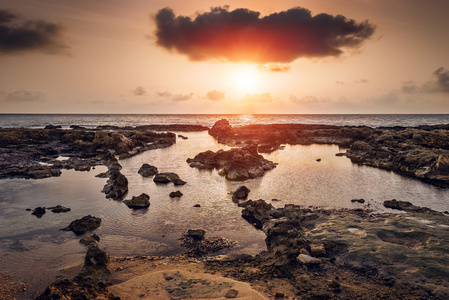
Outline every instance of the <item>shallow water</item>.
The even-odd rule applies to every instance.
[[[336,152],[345,151],[335,146],[324,145],[292,146],[263,156],[279,164],[276,168],[266,173],[264,177],[243,182],[228,182],[215,171],[203,171],[188,167],[186,160],[205,150],[229,149],[219,144],[205,132],[183,133],[189,140],[178,139],[176,144],[168,148],[152,150],[119,162],[123,166],[122,173],[129,179],[129,192],[127,198],[145,193],[150,195],[151,206],[146,210],[131,210],[122,203],[106,199],[101,190],[107,179],[94,178],[96,174],[106,171],[104,166],[88,172],[64,171],[60,177],[38,180],[9,179],[0,181],[0,269],[16,273],[20,279],[27,279],[34,288],[41,289],[53,281],[59,269],[83,259],[86,249],[78,242],[80,238],[71,232],[58,231],[74,220],[89,214],[102,218],[101,227],[95,231],[101,237],[100,246],[112,256],[135,255],[165,255],[183,252],[178,239],[189,228],[204,228],[209,236],[220,236],[235,240],[239,243],[234,251],[254,254],[265,248],[263,233],[255,229],[241,217],[241,208],[232,202],[230,193],[243,184],[250,188],[250,199],[264,199],[279,208],[288,203],[310,206],[343,207],[356,208],[364,205],[351,203],[351,199],[364,198],[369,206],[380,211],[388,211],[380,204],[385,200],[397,199],[407,201],[441,211],[449,210],[449,190],[435,187],[379,169],[352,164],[346,157],[335,157]],[[184,186],[158,185],[149,178],[143,178],[136,172],[144,162],[157,166],[160,172],[175,172],[188,183]],[[25,209],[40,206],[50,207],[59,204],[72,208],[72,212],[57,214],[48,212],[39,219]],[[180,190],[184,195],[180,198],[169,198],[169,192]],[[201,204],[195,209],[194,204]]]

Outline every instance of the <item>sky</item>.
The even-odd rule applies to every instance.
[[[190,114],[205,113],[268,114],[449,113],[449,39],[447,35],[449,0],[277,0],[202,1],[158,0],[0,0],[0,113],[107,113]]]

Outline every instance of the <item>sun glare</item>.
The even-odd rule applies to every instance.
[[[259,83],[258,72],[257,68],[256,67],[246,66],[241,66],[234,72],[233,81],[235,88],[242,92],[254,92],[257,88]]]

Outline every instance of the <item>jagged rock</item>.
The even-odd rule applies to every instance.
[[[60,230],[69,231],[73,231],[76,235],[80,235],[85,233],[88,231],[92,231],[99,227],[101,224],[101,218],[95,217],[89,215],[79,219],[77,219],[71,222],[68,227],[65,228]]]
[[[157,167],[144,163],[138,171],[138,173],[144,177],[150,177],[155,175],[159,172],[158,171]]]
[[[236,298],[238,294],[238,291],[234,289],[230,289],[225,295],[225,298]]]
[[[41,218],[46,212],[46,211],[45,207],[38,207],[33,210],[32,215],[34,215],[38,218]]]
[[[388,200],[384,201],[383,205],[388,208],[410,212],[425,213],[441,215],[443,214],[426,207],[422,207],[413,205],[411,202],[405,201],[399,201],[395,199],[391,200]]]
[[[120,171],[122,167],[113,156],[112,156],[108,165],[108,174],[109,178],[106,183],[102,191],[102,192],[106,194],[106,198],[111,198],[115,200],[122,200],[128,191],[128,180]]]
[[[222,120],[217,121],[213,126],[208,132],[209,134],[218,140],[221,140],[225,138],[234,137],[235,133],[232,127],[226,119],[222,119]]]
[[[57,213],[63,213],[71,211],[71,209],[60,205],[57,205],[57,206],[46,208],[52,211],[50,212]]]
[[[165,184],[170,182],[174,182],[178,180],[179,178],[179,176],[175,173],[170,172],[166,172],[164,173],[160,173],[156,174],[153,180],[153,181],[157,183],[161,183]]]
[[[56,281],[46,288],[46,289],[41,295],[36,298],[36,300],[63,299],[101,299],[118,300],[121,298],[115,297],[112,293],[108,293],[107,284],[99,280],[90,277],[76,276],[76,277],[69,279],[60,280]]]
[[[322,244],[310,244],[310,254],[315,257],[321,257],[326,255],[326,251],[324,245]]]
[[[239,200],[243,200],[247,199],[248,195],[250,191],[246,186],[240,186],[232,195],[232,199],[234,202],[238,202]]]
[[[275,208],[271,204],[267,204],[264,200],[260,199],[255,201],[249,200],[245,202],[245,207],[242,211],[242,217],[259,229],[262,229],[263,223],[270,219],[270,212]]]
[[[137,209],[141,209],[146,208],[150,206],[150,200],[149,202],[150,196],[144,193],[140,194],[142,195],[137,196],[133,196],[131,200],[124,200],[123,202],[130,208]]]
[[[183,193],[178,190],[179,191],[173,192],[171,192],[169,196],[173,198],[178,197],[184,196],[183,195]]]
[[[263,176],[265,172],[274,168],[275,168],[276,164],[266,159],[257,153],[257,146],[253,144],[242,148],[234,148],[226,151],[220,150],[215,153],[209,150],[198,154],[192,159],[190,157],[187,161],[191,167],[202,169],[218,169],[220,175],[225,176],[226,179],[233,181],[240,181]]]

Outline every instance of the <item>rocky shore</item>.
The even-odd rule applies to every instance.
[[[258,144],[258,152],[270,152],[280,149],[283,144],[299,145],[320,144],[335,144],[347,150],[344,154],[354,163],[381,168],[439,186],[449,187],[449,125],[422,126],[416,127],[390,127],[372,128],[364,126],[341,126],[319,125],[291,124],[251,125],[233,128],[227,120],[220,120],[209,130],[209,134],[215,138],[220,143],[235,147],[251,144]]]

